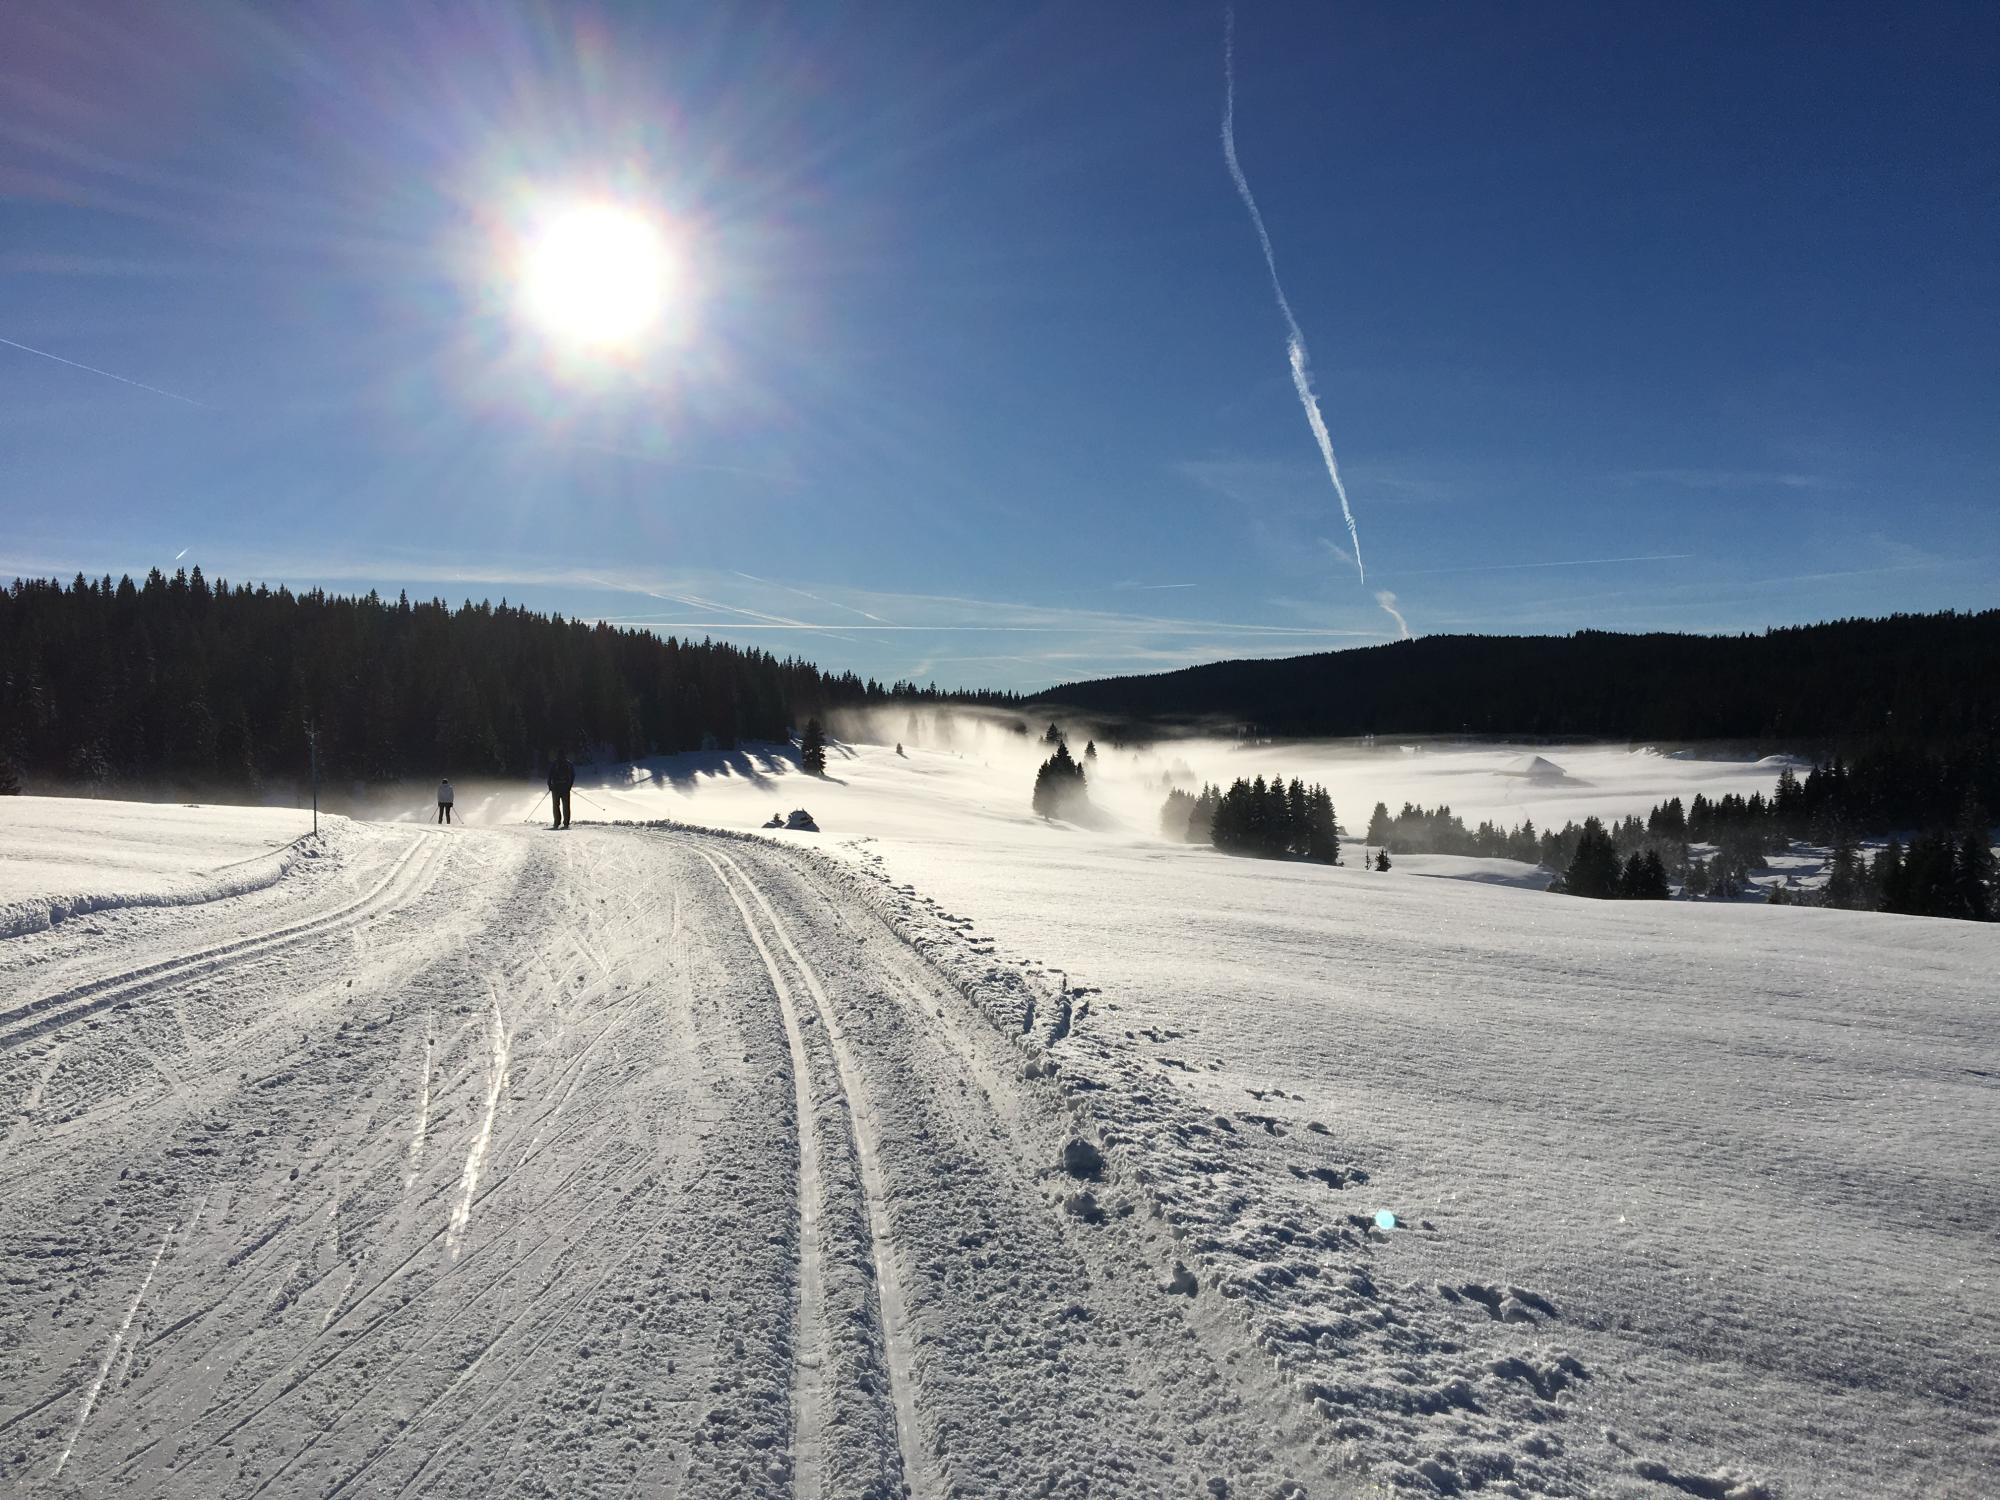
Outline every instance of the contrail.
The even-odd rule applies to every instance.
[[[1258,236],[1279,308],[1288,328],[1288,354],[1293,383],[1339,499],[1352,544],[1353,557],[1360,579],[1366,582],[1356,526],[1327,429],[1311,381],[1309,357],[1305,341],[1278,276],[1272,242],[1237,156],[1233,127],[1234,95],[1233,47],[1234,9],[1225,11],[1225,57],[1226,101],[1221,134],[1226,163]]]
[[[95,367],[72,360],[1,336],[0,343],[61,364],[109,378],[119,382],[193,406],[205,408],[205,403]]]
[[[1383,590],[1377,592],[1375,596],[1377,604],[1394,619],[1399,628],[1401,639],[1410,639],[1412,634],[1404,617],[1397,608],[1397,596],[1391,591]]]

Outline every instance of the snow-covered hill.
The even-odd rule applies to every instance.
[[[323,860],[213,905],[120,913],[0,942],[0,1271],[18,1291],[0,1328],[0,1448],[29,1492],[236,1494],[379,1484],[472,1495],[515,1473],[566,1493],[792,1494],[819,1481],[902,1475],[916,1495],[1417,1493],[1627,1497],[1981,1495],[2000,1455],[2000,1300],[1990,1250],[2000,1146],[1994,928],[1813,909],[1576,901],[1514,886],[1504,861],[1408,861],[1389,873],[1234,859],[1153,836],[1164,785],[1278,771],[1328,783],[1350,828],[1375,801],[1447,802],[1470,819],[1624,814],[1667,795],[1767,789],[1777,768],[1566,748],[1562,780],[1520,777],[1521,749],[1412,753],[1187,745],[1142,757],[1104,747],[1091,769],[1102,827],[1046,824],[1026,807],[1038,745],[965,723],[949,747],[836,746],[823,780],[774,749],[586,771],[569,836],[532,830],[536,789],[460,787],[470,828],[343,826]],[[800,806],[825,832],[755,831]]]
[[[1344,1341],[1296,1336],[1325,1322],[1325,1277],[1297,1276],[1297,1250],[1259,1236],[1279,1202],[1300,1215],[1390,1212],[1415,1229],[1377,1246],[1374,1275],[1446,1308],[1501,1361],[1576,1357],[1592,1375],[1565,1398],[1590,1414],[1559,1439],[1597,1492],[1672,1497],[1666,1474],[1698,1487],[1733,1469],[1791,1495],[1974,1494],[1981,1467],[1998,1461],[2000,1287],[1975,1227],[2000,1217],[2000,1005],[1992,992],[2000,932],[1983,926],[1805,909],[1581,902],[1537,893],[1529,867],[1416,857],[1389,874],[1242,860],[1158,841],[1156,776],[1177,759],[1182,781],[1277,773],[1327,782],[1350,829],[1375,801],[1447,802],[1470,821],[1624,816],[1668,797],[1769,791],[1783,762],[1700,761],[1620,748],[1562,751],[1562,776],[1521,777],[1522,753],[1504,748],[1395,752],[1200,745],[1142,758],[1101,747],[1092,778],[1109,830],[1043,824],[1026,807],[1031,768],[1043,749],[990,734],[960,751],[849,746],[818,785],[773,756],[721,775],[639,772],[631,790],[590,790],[606,815],[644,816],[662,793],[678,818],[748,828],[769,808],[809,805],[836,856],[861,855],[911,907],[1090,992],[1091,1021],[1075,1029],[1124,1085],[1116,1098],[1165,1097],[1234,1126],[1194,1140],[1101,1111],[1135,1148],[1177,1160],[1223,1266],[1238,1260],[1300,1381],[1348,1393],[1327,1414],[1365,1447],[1408,1419],[1408,1456],[1463,1424],[1384,1415],[1415,1364],[1371,1367]],[[1500,1326],[1481,1303],[1440,1290],[1469,1285],[1532,1290],[1560,1313]],[[1366,1172],[1367,1184],[1334,1191],[1294,1171]],[[1444,1462],[1444,1488],[1473,1478]]]

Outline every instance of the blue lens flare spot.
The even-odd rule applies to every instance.
[[[1377,1212],[1374,1218],[1375,1226],[1384,1230],[1391,1230],[1397,1227],[1398,1220],[1395,1214],[1385,1209]]]

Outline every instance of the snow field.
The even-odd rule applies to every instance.
[[[1107,750],[1093,779],[1113,826],[1093,831],[1042,824],[1025,811],[1036,745],[1003,769],[960,753],[838,748],[828,783],[790,777],[775,756],[750,775],[636,773],[633,790],[592,790],[604,803],[748,828],[779,804],[810,806],[826,835],[774,835],[874,869],[887,899],[931,925],[940,962],[968,956],[971,994],[1026,954],[1046,989],[1098,990],[1053,1056],[1082,1089],[1114,1163],[1140,1174],[1199,1277],[1220,1291],[1363,1470],[1400,1488],[1564,1494],[1976,1495],[1995,1460],[2000,1398],[1980,1350],[2000,1346],[2000,1300],[1975,1228],[1995,1210],[1993,933],[1986,928],[1814,910],[1580,903],[1517,889],[1495,862],[1412,859],[1387,875],[1240,860],[1158,843],[1138,820],[1154,799]],[[1448,801],[1467,816],[1622,816],[1668,796],[1768,789],[1778,767],[1706,763],[1621,751],[1551,752],[1579,786],[1517,780],[1497,752],[1408,757],[1385,800]],[[1274,768],[1328,780],[1352,822],[1376,797],[1338,789],[1338,765],[1273,752]]]
[[[0,939],[47,928],[68,918],[119,907],[200,903],[243,894],[275,884],[308,852],[296,842],[311,829],[310,813],[279,809],[122,803],[88,799],[10,797],[0,799]],[[331,839],[340,839],[346,819],[325,818],[321,823]]]
[[[762,843],[636,830],[426,830],[363,832],[340,879],[260,915],[268,941],[247,943],[238,902],[124,917],[80,949],[61,928],[0,946],[0,977],[17,993],[134,985],[129,1004],[21,1036],[0,1054],[0,1097],[18,1102],[0,1169],[0,1449],[10,1482],[29,1494],[491,1493],[772,1495],[911,1491],[914,1495],[1330,1493],[1323,1449],[1272,1430],[1268,1378],[1163,1291],[1149,1224],[1118,1181],[1097,1182],[1091,1214],[1059,1161],[1072,1124],[1054,1085],[885,922],[866,889]],[[355,902],[396,870],[391,903]]]
[[[0,1310],[0,1470],[38,1492],[257,1493],[839,1493],[1321,1496],[1370,1492],[1619,1496],[1980,1495],[1998,1459],[2000,1303],[1993,1281],[1992,934],[1966,925],[1799,909],[1566,901],[1470,870],[1368,872],[1234,859],[1152,838],[1156,768],[1105,750],[1096,770],[1104,827],[1046,825],[1025,808],[1038,746],[836,748],[824,782],[770,752],[658,762],[579,783],[578,817],[721,826],[528,830],[535,792],[493,793],[486,828],[367,830],[294,881],[208,907],[111,913],[0,944],[0,990],[59,1002],[1,1034],[0,1271],[22,1295]],[[1766,787],[1776,771],[1622,752],[1547,752],[1573,777],[1650,801]],[[1430,784],[1401,794],[1478,818],[1520,792],[1517,755],[1472,773],[1447,756],[1367,757]],[[1377,797],[1298,752],[1281,769],[1330,784],[1350,825]],[[825,834],[748,831],[804,804]],[[1580,796],[1578,787],[1529,777],[1536,797]]]

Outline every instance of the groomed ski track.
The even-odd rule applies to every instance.
[[[863,884],[770,843],[676,829],[578,826],[570,830],[369,830],[337,869],[204,909],[109,918],[88,939],[71,923],[0,947],[0,1476],[17,1494],[207,1496],[1135,1496],[1344,1494],[1331,1456],[1297,1438],[1265,1364],[1210,1302],[1166,1292],[1173,1241],[1144,1213],[1102,1214],[1057,1163],[1077,1119],[1021,1046],[888,923]]]

